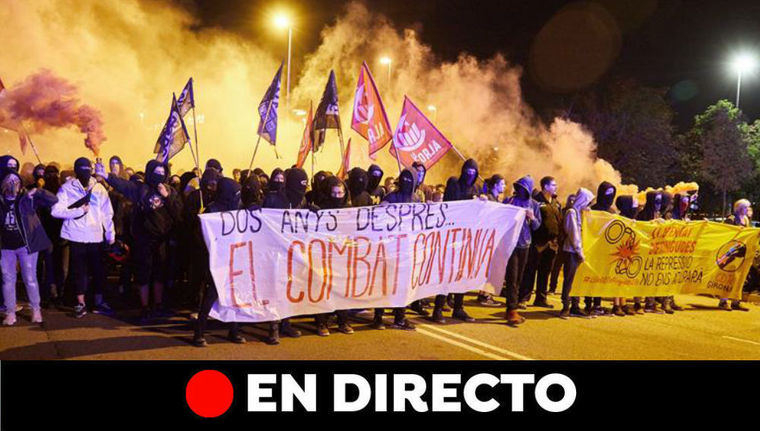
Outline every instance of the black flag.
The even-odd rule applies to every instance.
[[[338,105],[338,95],[334,71],[331,70],[330,75],[321,100],[318,106],[314,116],[312,132],[314,135],[313,144],[314,146],[313,151],[319,150],[324,143],[325,133],[327,129],[341,129]]]

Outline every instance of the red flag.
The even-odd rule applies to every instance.
[[[299,149],[298,154],[296,165],[297,168],[302,168],[305,162],[306,158],[308,154],[312,149],[312,130],[313,114],[312,105],[310,105],[306,121],[305,129],[303,135],[301,145]]]
[[[373,78],[366,63],[362,64],[359,75],[355,94],[352,118],[352,129],[369,141],[369,154],[372,159],[376,158],[375,153],[383,148],[392,138],[392,132],[390,126],[384,107]]]
[[[18,133],[20,148],[22,155],[25,155],[28,147],[29,141],[29,139],[27,135],[24,130],[19,130]]]
[[[5,87],[1,79],[0,82],[0,94],[2,94],[5,89]]]
[[[350,162],[351,138],[349,138],[347,144],[343,158],[341,166],[336,176],[341,180],[345,180],[346,177],[349,170]]]
[[[395,148],[399,149],[399,160],[405,167],[410,168],[415,161],[422,163],[428,171],[453,145],[406,96],[404,102],[400,119],[393,137],[393,144],[390,148],[390,153],[396,157]]]

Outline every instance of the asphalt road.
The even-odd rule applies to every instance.
[[[524,314],[529,320],[518,328],[506,326],[504,309],[476,306],[472,295],[466,298],[467,311],[477,319],[477,323],[466,323],[449,319],[445,325],[432,324],[419,317],[413,317],[417,331],[386,330],[380,331],[368,328],[371,312],[352,322],[357,333],[348,336],[335,331],[328,337],[317,337],[311,319],[294,319],[294,323],[305,334],[299,339],[283,338],[279,346],[269,346],[262,341],[267,332],[265,324],[245,324],[241,330],[248,342],[240,346],[225,341],[226,330],[220,322],[210,322],[206,349],[191,346],[192,326],[186,313],[146,326],[134,324],[135,315],[128,312],[116,317],[88,314],[84,319],[75,319],[63,311],[44,312],[45,321],[41,326],[30,322],[28,308],[19,313],[19,321],[14,327],[0,327],[0,360],[30,359],[241,360],[337,360],[388,359],[429,360],[447,359],[466,360],[611,360],[615,359],[664,360],[760,360],[760,306],[749,303],[750,312],[718,310],[716,299],[698,296],[682,295],[675,299],[687,309],[672,315],[649,314],[635,316],[558,319],[556,309],[529,308]],[[550,302],[559,306],[559,296],[550,296]],[[393,316],[386,316],[387,323]]]

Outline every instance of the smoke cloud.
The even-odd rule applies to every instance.
[[[233,167],[247,168],[256,140],[257,106],[283,57],[221,30],[192,30],[197,22],[190,13],[161,3],[133,0],[112,1],[12,0],[0,13],[0,39],[12,42],[3,49],[9,64],[0,65],[0,75],[10,89],[43,67],[78,86],[81,99],[102,112],[106,140],[100,153],[121,155],[126,163],[137,167],[153,156],[152,149],[166,117],[165,108],[174,92],[179,92],[189,76],[194,76],[200,158],[218,157],[228,173]],[[336,71],[344,138],[353,137],[351,165],[366,167],[370,162],[365,141],[350,129],[350,113],[356,81],[362,60],[370,65],[394,129],[405,94],[419,107],[436,106],[428,115],[464,155],[478,160],[483,177],[497,172],[513,180],[530,173],[536,180],[545,175],[555,175],[564,195],[582,186],[594,189],[602,179],[619,184],[620,176],[609,163],[596,157],[596,146],[590,133],[581,125],[559,118],[544,125],[522,98],[520,83],[523,70],[500,55],[482,61],[463,52],[455,62],[440,61],[414,30],[396,28],[393,23],[360,2],[349,3],[333,24],[321,30],[321,45],[306,56],[302,70],[293,70],[289,111],[281,101],[278,140],[279,161],[264,140],[253,164],[268,171],[277,166],[288,167],[295,162],[304,120],[290,111],[294,109],[308,110],[310,101],[317,105],[330,70]],[[34,139],[44,160],[70,163],[85,150],[73,130],[44,130]],[[316,169],[337,171],[340,165],[338,134],[329,130],[324,150],[316,155]],[[461,160],[452,152],[429,172],[428,182],[444,182],[450,175],[458,175]],[[396,176],[396,161],[386,150],[377,159],[388,175]],[[192,168],[192,157],[187,149],[172,160],[175,170]],[[15,137],[0,135],[0,149],[19,155]],[[382,55],[392,58],[390,81],[385,67],[377,62]],[[193,120],[189,114],[186,118],[191,135]]]

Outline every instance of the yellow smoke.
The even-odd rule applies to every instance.
[[[83,102],[102,110],[107,138],[100,153],[105,157],[118,153],[127,164],[140,169],[151,156],[156,138],[168,114],[172,92],[179,92],[189,76],[194,77],[201,161],[213,156],[221,161],[228,175],[234,167],[247,168],[256,139],[257,107],[283,56],[220,30],[190,30],[196,19],[186,11],[155,2],[132,0],[109,1],[99,0],[9,0],[0,12],[0,39],[5,40],[1,76],[8,87],[41,68],[47,68],[79,86]],[[412,29],[400,29],[361,3],[350,3],[331,26],[322,29],[320,46],[305,57],[302,70],[293,70],[290,109],[307,109],[310,101],[317,105],[330,70],[336,70],[344,139],[354,138],[351,165],[367,167],[366,142],[350,129],[350,114],[360,63],[367,60],[385,103],[391,127],[395,128],[405,94],[420,107],[437,106],[437,126],[465,156],[478,160],[483,178],[497,172],[512,180],[530,173],[536,181],[547,174],[557,177],[563,195],[583,186],[593,190],[602,179],[620,185],[620,176],[610,164],[596,157],[596,145],[590,133],[578,124],[560,118],[544,125],[522,99],[520,81],[523,70],[500,55],[484,61],[462,53],[455,62],[441,62]],[[269,171],[277,166],[288,167],[294,163],[303,128],[302,119],[287,111],[281,98],[278,149],[283,158],[277,161],[271,148],[263,140],[254,165]],[[67,166],[79,155],[89,156],[77,131],[64,130],[34,137],[44,162],[56,160]],[[340,163],[337,133],[329,130],[324,152],[317,154],[317,169],[337,171]],[[430,171],[428,182],[444,182],[449,175],[457,175],[462,162],[452,153]],[[0,149],[20,157],[16,138],[12,133],[0,133]],[[396,161],[384,150],[377,161],[389,175],[396,176]],[[192,167],[191,152],[186,149],[172,161],[175,171]],[[392,79],[389,84],[385,70],[376,60],[385,54],[392,58]],[[192,119],[188,114],[188,126],[192,137]],[[31,154],[19,158],[31,162]],[[310,158],[304,167],[310,171]]]

